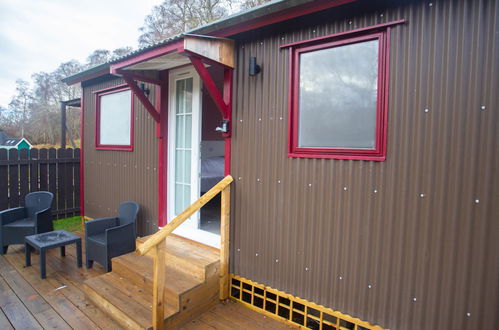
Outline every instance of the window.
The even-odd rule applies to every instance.
[[[298,44],[291,48],[292,60],[291,66],[290,133],[289,157],[295,157],[382,160],[386,159],[386,132],[387,106],[386,102],[388,49],[386,31],[340,38],[327,38]]]
[[[129,88],[114,88],[116,89],[97,92],[96,98],[96,148],[104,150],[120,150],[133,151],[133,94]]]

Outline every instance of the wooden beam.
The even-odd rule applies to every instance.
[[[160,330],[164,329],[164,303],[165,275],[166,277],[165,270],[166,244],[166,241],[164,238],[163,241],[154,247],[153,272],[153,304],[152,308],[153,312],[153,328],[156,330]]]
[[[161,122],[160,121],[160,115],[158,111],[156,109],[151,103],[147,97],[137,85],[136,81],[131,77],[126,74],[123,74],[123,78],[135,95],[143,105],[156,122],[157,123]]]
[[[234,41],[230,39],[196,35],[184,35],[184,50],[194,53],[218,63],[231,68],[234,68]]]
[[[131,71],[127,71],[118,69],[112,72],[113,74],[126,75],[130,77],[135,80],[149,83],[157,85],[162,85],[163,83],[164,82],[159,79],[148,77]]]
[[[205,67],[201,59],[195,56],[189,56],[190,59],[194,67],[200,76],[209,94],[218,108],[224,118],[227,113],[227,105],[224,101],[224,99],[221,94],[207,69]]]
[[[220,300],[225,300],[229,298],[229,255],[230,233],[230,198],[231,190],[229,184],[221,193],[221,236],[220,259]]]

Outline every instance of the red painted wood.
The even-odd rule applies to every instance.
[[[133,57],[119,62],[111,65],[110,68],[110,73],[116,72],[120,69],[126,68],[126,67],[158,57],[169,53],[182,52],[183,50],[184,40],[182,39],[175,42],[164,45]]]
[[[332,40],[332,39],[344,36],[351,35],[355,33],[359,33],[371,31],[378,29],[389,27],[396,25],[405,23],[405,19],[401,19],[395,21],[379,24],[361,28],[351,30],[332,34],[327,35],[295,42],[284,44],[279,46],[280,48],[284,48],[296,46],[318,42]]]
[[[124,87],[118,88],[114,87],[107,90],[101,90],[101,92],[96,95],[96,117],[95,144],[95,148],[99,150],[129,151],[133,151],[134,141],[134,94],[133,89],[131,95],[131,117],[130,126],[131,124],[130,133],[130,145],[104,145],[100,143],[100,97],[109,94],[119,92],[130,89],[129,87]]]
[[[157,102],[160,113],[160,136],[158,146],[158,226],[161,227],[167,224],[167,191],[168,177],[167,173],[168,155],[168,99],[169,87],[168,89],[169,74],[168,70],[160,71],[160,79],[162,83],[157,89],[159,90]]]
[[[225,117],[227,112],[227,106],[224,101],[224,100],[210,74],[204,65],[200,58],[194,56],[190,56],[190,59],[194,67],[200,76],[201,79],[209,94],[212,98],[215,103],[222,114],[223,117]]]
[[[301,43],[301,46],[290,48],[290,83],[289,81],[290,95],[288,101],[290,119],[289,120],[289,144],[288,157],[323,158],[365,160],[385,161],[386,156],[388,97],[388,55],[389,51],[386,31],[360,35],[356,34],[352,36],[346,35],[343,39],[331,41],[330,37],[326,39],[321,39],[322,43]],[[299,84],[300,54],[302,53],[370,40],[377,40],[379,41],[378,67],[378,94],[376,106],[376,145],[374,149],[320,148],[304,148],[298,146],[299,96]]]
[[[224,167],[224,175],[226,176],[230,174],[231,170],[231,152],[232,112],[233,85],[233,68],[224,68],[224,78],[223,99],[226,106],[226,114],[223,119],[225,120],[229,120],[229,131],[223,134],[225,138]]]
[[[135,80],[131,77],[126,74],[123,74],[123,78],[127,83],[129,87],[133,92],[149,113],[158,124],[160,120],[159,112],[156,109],[151,103],[148,98],[137,85]]]

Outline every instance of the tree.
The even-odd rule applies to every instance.
[[[181,33],[201,25],[209,23],[222,17],[227,14],[227,10],[224,6],[223,0],[165,0],[162,4],[153,7],[151,14],[147,15],[144,21],[144,25],[139,30],[141,34],[139,38],[139,42],[140,46],[145,46],[153,44],[164,39]]]
[[[243,0],[241,4],[241,9],[245,10],[248,9],[270,2],[272,0]]]
[[[10,119],[12,120],[11,124],[19,125],[21,130],[21,136],[24,137],[25,131],[25,125],[27,121],[29,113],[28,112],[30,106],[33,99],[31,94],[30,87],[28,82],[21,79],[17,79],[16,82],[16,95],[9,104],[9,107],[11,111]]]

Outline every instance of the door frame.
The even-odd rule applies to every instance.
[[[202,100],[201,79],[193,66],[185,66],[180,68],[170,70],[168,75],[169,87],[168,91],[169,95],[168,118],[168,133],[167,137],[168,169],[166,174],[167,182],[167,211],[168,219],[171,220],[176,216],[175,211],[175,175],[176,117],[175,105],[176,99],[176,81],[187,78],[193,78],[192,120],[191,143],[192,152],[191,159],[191,203],[200,198],[200,192],[201,152],[200,148],[202,137]],[[173,233],[201,243],[218,248],[220,247],[220,236],[198,228],[200,220],[200,210],[194,214],[183,224],[177,228]]]

